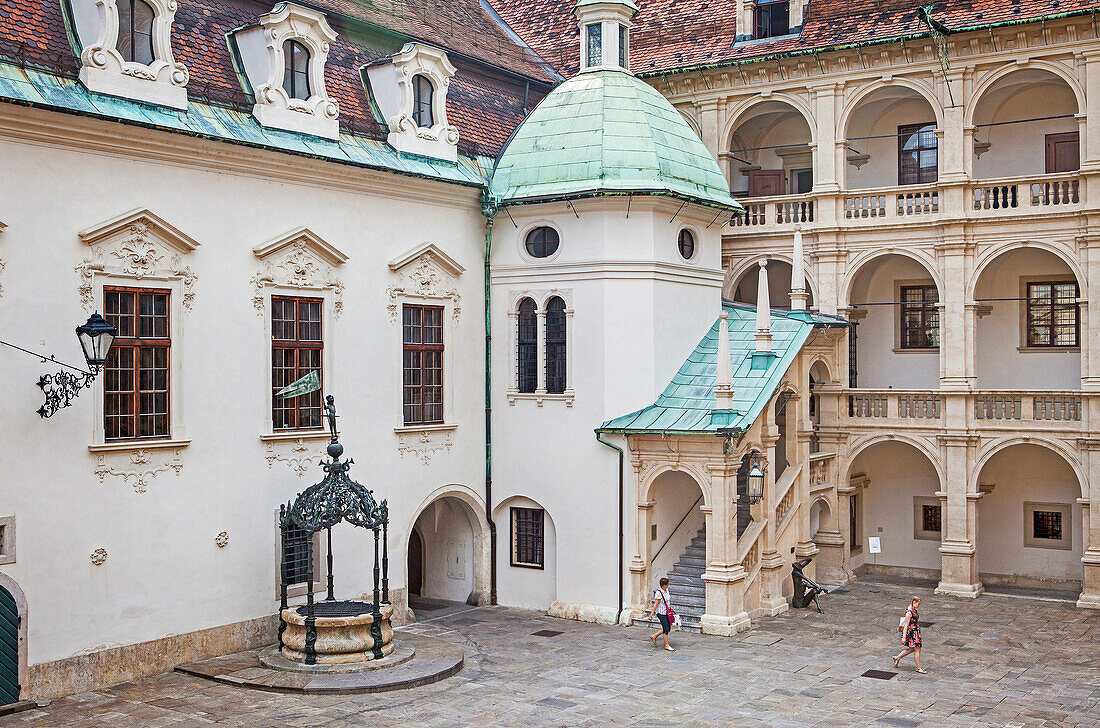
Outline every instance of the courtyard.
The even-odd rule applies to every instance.
[[[38,726],[82,728],[195,728],[199,726],[460,726],[775,726],[1100,726],[1100,614],[1058,601],[989,595],[973,601],[932,595],[931,589],[856,582],[822,599],[825,615],[804,609],[757,621],[754,629],[731,638],[674,632],[675,653],[654,649],[644,627],[622,628],[552,619],[536,612],[496,607],[459,607],[423,612],[421,622],[398,631],[446,639],[466,650],[466,665],[456,676],[425,687],[367,695],[301,696],[237,688],[176,672],[57,700],[45,708],[0,718],[3,728]],[[869,668],[894,672],[888,657],[898,650],[896,625],[910,594],[921,595],[927,675],[918,675],[910,658],[887,680],[861,676]]]

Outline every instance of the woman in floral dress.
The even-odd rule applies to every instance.
[[[901,642],[906,649],[892,658],[895,667],[898,667],[900,660],[910,654],[914,654],[918,674],[928,674],[921,666],[921,648],[922,642],[919,621],[918,609],[921,601],[920,597],[913,597],[899,628],[903,636]]]

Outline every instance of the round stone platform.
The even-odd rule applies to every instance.
[[[277,644],[261,649],[257,656],[261,665],[275,670],[319,674],[336,674],[368,671],[394,667],[409,661],[415,656],[415,649],[407,640],[390,641],[391,652],[383,658],[351,663],[321,663],[309,665],[285,657]]]
[[[464,653],[462,649],[440,639],[412,634],[401,634],[395,652],[374,666],[381,669],[367,669],[354,672],[302,671],[300,664],[295,671],[269,668],[261,660],[261,653],[272,651],[272,647],[248,651],[178,666],[177,671],[231,685],[266,691],[313,694],[342,694],[383,692],[431,684],[456,674],[464,665]],[[390,662],[391,657],[400,662]]]

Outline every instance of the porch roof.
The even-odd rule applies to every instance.
[[[755,349],[756,311],[755,306],[725,301],[723,307],[727,314],[732,372],[733,407],[731,411],[716,410],[715,389],[717,382],[718,343],[720,318],[712,326],[666,387],[654,404],[603,423],[599,431],[629,433],[685,433],[747,430],[767,405],[785,373],[816,326],[846,326],[847,322],[840,318],[807,312],[771,309],[772,356],[766,360],[766,365],[756,369],[752,366]]]

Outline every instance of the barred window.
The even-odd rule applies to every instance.
[[[1058,540],[1063,540],[1063,513],[1059,511],[1046,511],[1037,509],[1033,511],[1033,538],[1039,539]]]
[[[313,580],[313,534],[309,531],[291,526],[282,531],[284,567],[286,571],[286,581],[288,585],[302,584]]]
[[[118,330],[107,360],[104,379],[104,427],[106,440],[165,438],[170,436],[169,407],[170,400],[169,379],[170,333],[169,320],[169,291],[156,289],[104,288],[105,319]]]
[[[1062,282],[1028,282],[1027,287],[1027,347],[1074,347],[1078,346],[1079,330],[1079,307],[1077,303],[1078,289],[1076,282],[1072,281]]]
[[[125,61],[148,65],[154,61],[155,57],[153,46],[153,26],[155,15],[153,8],[142,0],[118,0],[117,5],[119,28],[116,48]]]
[[[546,392],[553,394],[559,394],[565,392],[567,367],[566,357],[567,339],[565,303],[561,298],[555,296],[550,299],[547,305],[546,322]]]
[[[294,397],[283,398],[276,396],[278,391],[315,370],[321,379],[323,354],[322,299],[272,296],[272,421],[274,430],[322,428],[322,396],[321,389]]]
[[[928,184],[936,182],[938,178],[938,141],[935,133],[936,128],[934,123],[898,126],[899,185],[918,184]]]
[[[511,507],[512,538],[512,552],[511,565],[534,568],[544,569],[544,510],[537,508],[527,508]]]
[[[517,322],[517,339],[518,343],[517,362],[517,388],[520,393],[535,393],[537,386],[537,351],[538,347],[537,334],[537,314],[535,302],[529,298],[525,298],[519,303]]]
[[[926,505],[921,506],[922,522],[922,530],[928,532],[941,532],[942,505]]]
[[[443,423],[443,307],[403,305],[403,417],[405,425]]]
[[[283,44],[284,60],[284,74],[282,86],[284,90],[291,99],[308,100],[311,95],[308,74],[310,55],[308,50],[302,43],[292,40],[288,40]]]
[[[939,321],[938,292],[935,285],[923,285],[919,286],[902,286],[900,290],[901,294],[901,316],[902,324],[901,349],[917,348],[935,348],[939,346]]]

